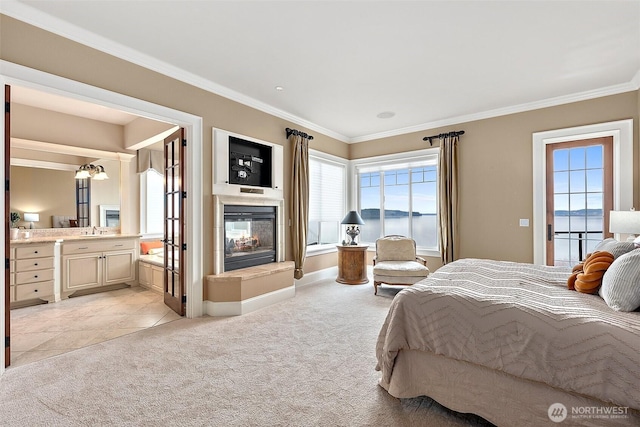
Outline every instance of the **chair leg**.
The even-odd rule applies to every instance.
[[[375,282],[374,280],[374,295],[377,295],[377,288],[379,284],[379,282]]]

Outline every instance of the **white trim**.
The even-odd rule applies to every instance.
[[[27,167],[57,170],[64,171],[69,171],[73,172],[78,169],[78,165],[65,164],[31,159],[11,158],[10,161],[11,166]]]
[[[185,272],[186,294],[187,292],[186,317],[200,317],[203,313],[203,273],[202,260],[203,254],[202,231],[202,170],[202,118],[191,114],[85,84],[2,60],[0,64],[0,77],[6,84],[33,88],[50,93],[94,103],[134,114],[140,116],[184,126],[188,142],[186,164],[186,189],[189,195],[186,204],[186,234],[185,238],[189,252],[189,263]],[[122,210],[127,211],[127,197],[122,197]],[[126,160],[125,155],[119,152],[119,160]],[[127,194],[129,188],[123,186],[123,191]],[[4,315],[4,305],[0,314]]]
[[[7,1],[2,4],[2,13],[17,19],[81,44],[106,53],[129,62],[157,72],[247,106],[321,133],[344,142],[348,142],[349,138],[343,135],[282,110],[209,80],[131,48],[91,32],[42,12],[39,10],[19,2]]]
[[[67,155],[122,161],[130,162],[137,155],[129,153],[114,152],[89,148],[65,145],[18,138],[11,138],[11,143],[12,147],[36,151],[51,152]]]
[[[613,136],[614,210],[629,210],[633,205],[633,119],[618,121],[533,133],[533,230],[534,264],[544,265],[546,261],[545,225],[546,221],[546,145],[576,140]]]
[[[640,86],[640,81],[636,81],[636,76],[630,82],[609,86],[602,88],[530,102],[466,115],[452,117],[445,119],[379,133],[349,138],[348,143],[356,143],[411,133],[424,131],[441,127],[498,117],[518,113],[561,105],[598,98],[637,90]]]
[[[440,127],[496,117],[612,95],[637,90],[640,86],[640,70],[629,82],[577,93],[466,115],[458,116],[378,133],[349,137],[235,91],[226,87],[128,47],[54,17],[18,1],[4,1],[2,5],[2,13],[6,15],[82,44],[189,84],[296,124],[346,143],[356,143],[399,135],[415,132],[419,132]]]
[[[338,268],[339,267],[335,266],[309,273],[305,273],[301,279],[294,279],[295,287],[297,288],[315,284],[319,282],[327,280],[331,280],[335,281],[338,276]]]
[[[331,253],[337,253],[337,249],[336,247],[339,243],[337,242],[333,244],[313,245],[308,245],[306,253],[307,257],[311,257]]]
[[[246,314],[292,298],[295,296],[295,286],[293,285],[288,287],[241,301],[227,302],[219,302],[205,301],[205,306],[206,314],[219,317],[224,316],[236,316]]]

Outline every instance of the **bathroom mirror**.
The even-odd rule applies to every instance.
[[[70,227],[69,219],[77,219],[76,208],[76,183],[75,174],[80,164],[86,163],[103,166],[109,178],[104,180],[96,180],[89,178],[90,187],[89,208],[89,226],[107,226],[105,214],[109,214],[108,226],[119,225],[120,197],[120,162],[116,160],[104,159],[75,159],[75,164],[52,162],[14,157],[12,152],[11,165],[10,188],[11,195],[10,208],[11,212],[18,212],[21,216],[21,220],[15,225],[29,228],[31,224],[25,221],[24,213],[39,213],[39,221],[34,223],[34,228],[41,229],[45,228]],[[117,215],[117,223],[114,217],[114,211]]]

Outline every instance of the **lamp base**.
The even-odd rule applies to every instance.
[[[346,234],[350,237],[350,241],[349,245],[357,245],[356,238],[360,233],[360,230],[358,226],[352,225],[348,226],[346,230]]]

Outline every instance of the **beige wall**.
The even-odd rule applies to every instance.
[[[313,135],[312,148],[344,158],[348,158],[348,146],[344,143],[281,119],[117,58],[0,14],[0,38],[2,42],[0,58],[4,60],[133,97],[203,117],[203,192],[204,254],[213,254],[211,176],[212,139],[211,128],[216,127],[285,146],[285,195],[289,192],[291,153],[285,136],[285,128],[292,127]],[[212,258],[203,259],[204,273],[211,274],[213,270]],[[286,259],[291,260],[291,247],[287,231],[287,242]],[[289,205],[286,197],[285,209],[289,218]]]
[[[533,213],[532,133],[537,132],[632,118],[634,123],[634,205],[639,209],[638,160],[638,140],[639,92],[635,91],[591,100],[471,122],[409,134],[350,145],[350,154],[352,159],[419,149],[428,147],[430,143],[422,141],[422,137],[455,130],[465,130],[459,145],[460,181],[460,257],[490,258],[533,263],[533,228],[519,227],[519,219],[527,217],[532,225]],[[430,258],[429,263],[435,264],[435,260]]]
[[[211,177],[211,128],[215,127],[261,139],[285,146],[285,195],[289,188],[291,153],[285,138],[284,128],[293,127],[315,135],[310,147],[340,157],[354,159],[425,148],[429,144],[422,141],[423,136],[461,129],[466,131],[460,144],[461,226],[461,257],[495,258],[529,262],[533,260],[532,228],[518,227],[519,218],[532,218],[532,133],[541,131],[630,118],[634,118],[634,182],[638,182],[638,113],[640,109],[640,96],[637,91],[598,99],[429,130],[405,135],[349,145],[275,117],[36,28],[2,15],[0,24],[1,58],[5,60],[203,117],[203,189],[204,253],[212,253],[212,217]],[[334,265],[330,254],[307,260],[307,272]],[[204,258],[204,274],[212,273],[212,259]],[[634,203],[639,206],[638,185],[634,185]],[[440,265],[436,259],[429,259],[430,269]],[[291,258],[287,232],[287,260]],[[286,199],[287,218],[289,206]]]

